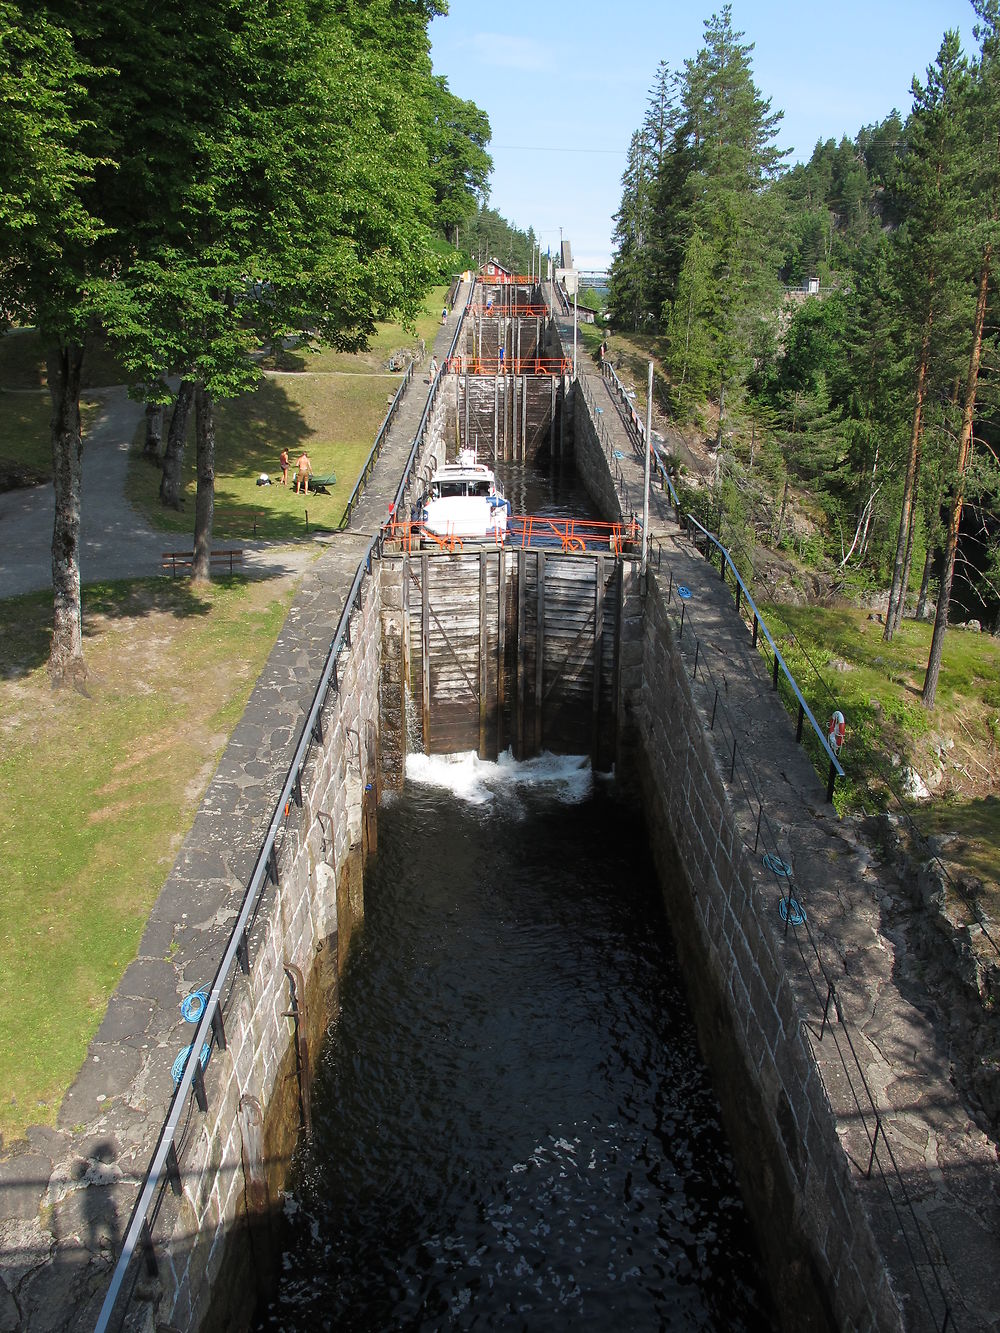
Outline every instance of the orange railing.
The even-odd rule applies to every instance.
[[[539,280],[531,275],[482,274],[477,276],[477,281],[486,286],[500,286],[515,285],[532,286]]]
[[[562,375],[572,373],[572,359],[562,357],[530,357],[512,358],[465,356],[454,356],[445,361],[443,366],[444,372],[492,376],[508,374],[545,375]]]
[[[529,515],[514,515],[509,518],[507,528],[507,544],[528,547],[559,547],[564,553],[609,552],[616,556],[623,554],[627,545],[639,541],[639,525],[633,522],[618,523],[572,518]]]
[[[616,557],[621,556],[629,545],[639,542],[639,525],[635,523],[612,523],[571,518],[525,515],[514,515],[509,518],[505,535],[487,535],[479,539],[432,532],[423,522],[416,520],[398,520],[392,517],[385,526],[385,541],[398,544],[405,553],[422,549],[437,550],[444,553],[461,553],[467,544],[476,549],[484,545],[555,549],[565,554],[602,553],[607,552]]]
[[[521,303],[514,303],[509,305],[497,304],[488,301],[485,303],[477,302],[472,305],[469,313],[474,317],[481,315],[489,317],[502,315],[508,317],[548,317],[548,308],[543,304]]]

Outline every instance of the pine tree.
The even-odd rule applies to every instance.
[[[978,244],[976,271],[976,299],[967,369],[962,396],[962,416],[952,496],[943,557],[941,581],[930,651],[922,695],[924,706],[931,709],[935,702],[955,568],[967,475],[972,458],[977,395],[988,298],[993,277],[995,238],[1000,215],[1000,11],[997,0],[973,0],[980,22],[976,31],[981,43],[981,56],[976,69],[969,104],[972,180],[976,240]]]
[[[906,218],[897,249],[896,285],[902,296],[914,364],[910,439],[903,479],[899,523],[884,635],[890,641],[898,625],[904,604],[923,437],[925,405],[942,345],[947,349],[961,250],[960,233],[967,205],[965,174],[968,167],[967,142],[961,109],[969,86],[968,70],[957,33],[946,32],[935,64],[928,68],[926,85],[913,80],[914,107],[907,128],[907,147],[896,191]]]

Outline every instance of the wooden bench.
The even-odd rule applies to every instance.
[[[210,551],[210,569],[223,569],[227,567],[230,574],[235,573],[235,566],[242,564],[244,552],[240,549],[220,549]],[[162,552],[161,567],[170,571],[172,576],[192,568],[194,561],[194,553],[187,551]]]

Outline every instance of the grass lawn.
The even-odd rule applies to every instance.
[[[214,537],[218,540],[240,540],[253,536],[255,514],[257,535],[271,540],[303,536],[307,512],[310,530],[336,528],[399,381],[398,376],[307,374],[267,376],[254,393],[216,406],[216,471]],[[160,470],[141,459],[143,425],[138,429],[125,492],[153,526],[165,531],[190,534],[193,530],[196,483],[193,411],[184,460],[185,508],[181,513],[166,509],[159,503]],[[306,448],[316,474],[336,473],[338,483],[326,494],[295,495],[293,488],[294,458]],[[287,446],[292,462],[288,486],[257,487],[257,475],[266,471],[273,479],[280,476],[278,460],[282,448]]]
[[[46,668],[53,605],[50,593],[0,600],[0,794],[6,813],[0,837],[5,892],[0,897],[0,1136],[9,1141],[33,1123],[51,1123],[122,974],[134,956],[146,921],[226,743],[287,614],[297,580],[222,579],[196,590],[185,580],[143,580],[84,588],[85,649],[89,673],[87,694],[51,691]],[[327,353],[302,358],[305,373],[267,375],[255,393],[217,407],[216,537],[223,540],[249,537],[257,513],[259,536],[283,540],[315,527],[335,528],[400,378],[384,369],[390,354],[436,335],[446,287],[429,293],[415,332],[390,325],[379,329],[370,352],[354,358]],[[49,405],[42,348],[32,330],[0,336],[0,472],[16,461],[39,479],[50,478]],[[160,528],[191,533],[194,507],[194,438],[186,452],[187,512],[168,514],[158,503],[159,470],[133,458],[128,494]],[[278,474],[278,454],[286,445],[292,457],[306,447],[316,473],[336,472],[339,480],[329,495],[296,496],[291,488],[255,486],[258,473]],[[101,347],[85,368],[88,386],[118,383],[122,377]]]
[[[428,353],[439,329],[441,311],[449,289],[446,285],[430,290],[425,297],[413,329],[409,331],[398,324],[378,324],[371,339],[368,350],[357,354],[339,352],[328,349],[286,349],[262,363],[269,369],[291,371],[375,373],[388,371],[388,361],[394,354],[407,350],[418,354],[420,340],[424,339]]]
[[[51,1123],[123,972],[135,954],[144,925],[226,742],[288,612],[295,579],[248,581],[234,577],[196,591],[184,580],[152,580],[89,586],[84,589],[88,694],[51,690],[45,668],[51,620],[51,596],[42,594],[0,601],[0,792],[5,814],[0,836],[5,889],[0,899],[0,1134],[7,1141],[32,1123]]]
[[[412,331],[397,324],[378,324],[367,352],[352,354],[329,351],[286,351],[263,362],[264,367],[290,373],[268,376],[254,394],[217,406],[216,536],[224,541],[250,538],[256,526],[258,536],[283,540],[304,535],[306,507],[310,529],[335,529],[401,377],[387,369],[388,358],[406,347],[416,352],[422,337],[429,348],[438,330],[447,285],[428,292]],[[21,485],[51,480],[50,411],[44,349],[35,331],[15,329],[0,337],[0,473],[15,472]],[[193,530],[194,482],[193,413],[186,454],[186,511],[179,513],[164,510],[158,501],[159,471],[134,459],[127,494],[157,529],[187,534]],[[328,495],[311,496],[308,507],[290,491],[256,486],[258,473],[278,474],[278,456],[285,445],[293,456],[306,447],[317,474],[335,472],[339,481]],[[87,351],[83,376],[84,389],[122,382],[122,373],[105,345],[99,342]],[[85,393],[82,400],[84,433],[99,401]],[[141,436],[136,442],[136,455],[141,454]]]
[[[906,620],[888,645],[882,638],[883,626],[858,609],[769,606],[764,612],[787,661],[821,725],[837,707],[847,719],[847,740],[840,759],[848,775],[836,798],[839,810],[894,808],[888,784],[899,787],[903,765],[912,764],[925,780],[936,771],[942,774],[935,801],[908,803],[907,810],[924,834],[957,832],[962,842],[961,861],[972,873],[988,881],[1000,882],[1000,836],[1000,640],[954,628],[946,636],[936,707],[927,713],[920,700],[931,635],[931,624]],[[833,688],[830,694],[817,685],[806,660],[806,652]]]

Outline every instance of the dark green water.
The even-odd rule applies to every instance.
[[[313,1096],[314,1140],[302,1152],[286,1215],[286,1244],[278,1296],[257,1327],[271,1330],[509,1329],[544,1330],[765,1329],[772,1323],[757,1277],[758,1261],[683,995],[669,933],[639,829],[612,793],[570,762],[545,758],[523,766],[412,760],[406,792],[380,811],[378,862],[366,892],[366,922],[343,979],[341,1013],[331,1029]]]

